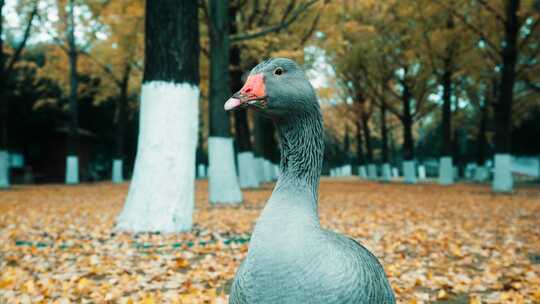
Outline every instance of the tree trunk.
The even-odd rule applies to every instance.
[[[279,162],[279,145],[275,136],[276,131],[273,122],[269,119],[255,112],[254,120],[255,142],[255,150],[254,148],[258,170],[258,175],[264,183],[276,178],[273,169],[270,167]]]
[[[413,184],[417,182],[416,173],[416,164],[414,158],[414,143],[412,131],[413,124],[413,120],[411,110],[411,102],[412,96],[409,88],[407,84],[403,83],[403,93],[402,97],[403,107],[403,115],[401,119],[403,126],[403,136],[404,140],[403,147],[403,156],[404,160],[403,165],[404,178],[405,182]]]
[[[452,113],[451,109],[452,99],[452,82],[451,77],[452,73],[447,63],[447,66],[443,75],[442,81],[443,87],[443,96],[442,119],[442,144],[441,157],[450,156],[452,155],[452,132],[451,119]]]
[[[194,205],[195,157],[197,143],[199,112],[199,39],[198,7],[196,1],[146,1],[145,38],[145,62],[141,98],[138,146],[134,172],[127,199],[123,210],[117,221],[116,229],[137,232],[172,232],[189,231],[192,226],[192,216]]]
[[[70,86],[69,101],[69,115],[68,132],[67,149],[65,184],[79,184],[79,159],[78,161],[79,145],[78,130],[79,126],[78,115],[78,103],[77,99],[78,83],[78,75],[77,68],[78,52],[75,40],[74,0],[70,0],[68,8],[68,19],[67,36],[68,50]]]
[[[382,148],[382,154],[381,159],[383,164],[385,163],[389,163],[390,158],[389,157],[389,151],[388,134],[388,130],[386,118],[387,109],[386,104],[384,101],[381,103],[380,110],[381,132]]]
[[[247,109],[239,109],[234,111],[235,123],[235,138],[238,150],[237,153],[237,158],[239,182],[241,188],[254,188],[259,187],[259,179],[256,160],[253,151],[247,113]],[[236,44],[231,46],[230,51],[230,65],[231,91],[236,92],[240,90],[243,85],[243,72],[241,68],[241,51],[239,46]],[[230,7],[230,24],[231,34],[237,34],[236,17],[238,9],[235,5]]]
[[[413,124],[412,116],[411,111],[411,101],[412,97],[408,86],[404,84],[403,87],[403,93],[402,97],[403,107],[403,115],[402,119],[404,144],[403,145],[403,154],[404,160],[409,161],[414,160],[414,143],[412,130]]]
[[[480,112],[479,131],[477,141],[476,162],[477,166],[485,166],[487,147],[487,137],[486,137],[488,113],[487,112],[487,105],[485,104],[480,107]]]
[[[438,182],[442,185],[450,185],[454,183],[454,159],[452,157],[452,112],[451,108],[452,102],[452,82],[451,57],[445,59],[444,72],[442,77],[443,95],[442,118],[442,146],[440,152]]]
[[[360,121],[358,121],[357,124],[356,131],[357,151],[358,164],[363,167],[366,163],[366,159],[363,146],[364,146],[363,141],[362,129],[362,125]]]
[[[5,0],[0,0],[0,151],[7,150],[7,145],[8,117],[8,105],[7,96],[5,96],[7,79],[5,74],[6,70],[5,64],[6,60],[3,48],[3,33],[4,11],[3,11],[5,4]]]
[[[112,179],[113,183],[119,183],[123,182],[123,172],[124,150],[124,141],[126,125],[127,108],[128,96],[129,82],[131,71],[131,64],[126,61],[122,79],[119,86],[120,92],[116,105],[116,119],[115,142],[115,156],[113,160],[113,168]]]
[[[229,0],[210,0],[210,91],[210,106],[209,159],[209,201],[214,204],[222,203],[229,204],[236,204],[242,202],[242,195],[237,178],[233,145],[232,139],[230,135],[230,123],[228,114],[224,111],[223,106],[225,102],[231,95],[229,76],[230,54],[230,45],[229,36],[230,30],[229,13]]]
[[[511,134],[512,112],[513,94],[515,82],[516,65],[518,58],[518,37],[520,29],[520,22],[518,17],[518,13],[520,6],[520,0],[507,0],[505,3],[505,35],[502,53],[502,72],[498,99],[494,106],[495,118],[495,149],[496,153],[495,162],[495,176],[492,184],[494,192],[511,192],[513,188],[513,180],[511,170]]]
[[[362,118],[361,121],[365,140],[366,154],[366,159],[368,163],[369,164],[373,164],[373,152],[371,135],[371,131],[369,125],[369,116],[367,113],[363,112]]]

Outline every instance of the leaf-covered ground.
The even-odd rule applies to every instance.
[[[16,187],[0,194],[0,303],[140,303],[226,303],[230,282],[239,263],[246,256],[249,233],[271,190],[271,184],[262,189],[245,192],[246,203],[240,207],[212,207],[207,202],[207,184],[202,181],[197,184],[196,226],[192,233],[172,235],[146,234],[134,235],[112,233],[114,221],[121,209],[128,185],[99,184],[75,186],[44,186]],[[536,186],[519,187],[514,195],[492,195],[488,186],[460,185],[455,186],[384,184],[357,181],[352,179],[325,179],[321,186],[320,215],[324,226],[350,235],[364,244],[381,259],[400,303],[540,303],[540,189]]]

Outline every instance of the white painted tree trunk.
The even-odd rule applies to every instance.
[[[352,166],[350,165],[346,165],[342,166],[342,172],[343,176],[351,176],[352,174]]]
[[[112,178],[112,182],[116,184],[124,182],[123,181],[123,160],[121,159],[114,159],[113,162]]]
[[[199,178],[203,179],[207,177],[206,171],[206,166],[203,164],[199,164],[197,168],[197,173]]]
[[[237,178],[234,157],[233,141],[232,138],[216,137],[210,137],[208,141],[209,159],[209,201],[213,204],[236,204],[241,203],[243,198]]]
[[[377,172],[377,168],[375,164],[368,164],[367,166],[368,174],[368,178],[371,180],[376,180],[378,177]]]
[[[389,163],[384,163],[382,166],[382,180],[385,181],[390,181],[390,180],[392,177],[391,168]]]
[[[484,182],[488,180],[489,178],[489,169],[485,166],[477,166],[475,169],[474,176],[474,180],[477,182]]]
[[[5,188],[9,188],[10,186],[9,171],[10,173],[9,167],[10,169],[9,152],[6,150],[0,150],[0,189]]]
[[[280,173],[279,166],[277,165],[273,165],[274,175],[276,180],[279,179]]]
[[[367,174],[366,166],[359,166],[359,174],[360,178],[365,179],[367,179],[368,175]]]
[[[246,152],[242,152],[238,154],[239,178],[240,188],[254,188],[259,187],[259,182],[257,174],[255,162],[256,160],[254,156],[253,152],[248,151]]]
[[[441,157],[439,163],[439,172],[438,183],[442,185],[450,185],[454,183],[454,175],[453,162],[452,157],[448,156],[444,156],[446,157]]]
[[[195,154],[198,134],[199,88],[188,84],[176,84],[160,81],[153,81],[148,83],[144,83],[142,87],[140,111],[140,126],[137,153],[133,177],[123,211],[118,218],[116,225],[116,230],[135,232],[148,232],[157,231],[165,233],[187,231],[191,229],[194,204],[195,174]]]
[[[68,155],[66,159],[65,183],[71,185],[75,184],[79,184],[79,167],[78,156]]]
[[[424,165],[419,165],[418,168],[418,178],[421,180],[425,180],[427,176],[426,175],[426,169]]]
[[[411,160],[407,161],[403,161],[404,181],[406,183],[413,184],[417,183],[416,170],[416,166],[415,161]]]
[[[495,154],[494,178],[492,184],[492,190],[495,192],[507,193],[513,191],[513,179],[511,169],[512,163],[512,159],[510,154]]]
[[[264,162],[264,168],[265,178],[268,182],[272,182],[274,180],[273,171],[273,167],[272,163],[268,160],[265,159]]]
[[[394,167],[393,169],[392,167],[392,172],[393,178],[399,178],[400,174],[399,176],[399,172],[398,168]]]
[[[264,158],[260,157],[256,157],[256,162],[255,160],[256,166],[257,176],[258,176],[260,183],[264,183],[269,182],[269,181],[266,176],[265,171],[265,162]]]

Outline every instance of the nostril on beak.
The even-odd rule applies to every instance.
[[[253,90],[250,88],[246,88],[245,91],[245,93],[249,93]]]

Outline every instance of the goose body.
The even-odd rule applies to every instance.
[[[274,190],[259,218],[252,234],[247,257],[238,269],[232,285],[229,304],[302,303],[364,303],[391,304],[395,303],[394,295],[381,265],[373,254],[351,238],[321,228],[317,210],[318,188],[324,150],[322,115],[313,89],[300,68],[291,59],[277,58],[262,63],[253,69],[244,87],[226,103],[225,109],[230,110],[247,104],[252,105],[273,120],[279,132],[281,148],[281,174]]]

